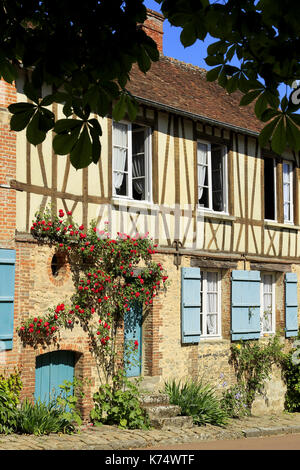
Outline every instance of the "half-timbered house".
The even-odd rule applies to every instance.
[[[15,366],[21,367],[24,395],[33,396],[46,374],[61,378],[75,375],[90,378],[95,386],[96,379],[86,339],[73,332],[65,334],[58,349],[36,350],[22,346],[15,330],[31,312],[41,313],[57,301],[57,291],[67,297],[73,291],[69,267],[53,248],[37,245],[29,233],[34,213],[51,203],[52,208],[71,210],[76,220],[86,224],[92,219],[110,222],[112,232],[150,233],[158,245],[155,257],[167,269],[170,283],[167,293],[157,299],[140,331],[141,345],[141,367],[135,374],[144,376],[144,387],[159,390],[166,379],[205,376],[211,383],[218,384],[221,376],[230,382],[234,376],[228,361],[231,342],[242,339],[258,339],[282,330],[282,340],[297,335],[298,317],[300,235],[299,166],[298,156],[287,150],[281,156],[260,147],[257,140],[261,126],[250,107],[239,107],[239,93],[228,94],[215,83],[207,83],[204,70],[162,55],[162,16],[150,10],[146,26],[159,45],[161,56],[145,76],[135,67],[128,87],[140,104],[136,121],[114,122],[110,115],[101,120],[103,132],[100,163],[76,172],[67,158],[53,154],[50,134],[44,143],[33,148],[26,140],[25,134],[10,132],[7,105],[24,99],[21,87],[0,83],[1,160],[0,173],[0,345],[0,367],[10,370]],[[270,393],[268,407],[282,408],[284,391],[276,374],[269,385]],[[83,403],[85,411],[91,406],[92,386]],[[53,108],[58,117],[61,111],[55,104]]]

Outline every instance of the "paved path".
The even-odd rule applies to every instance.
[[[74,435],[54,434],[46,436],[20,435],[0,435],[0,450],[117,450],[144,449],[157,446],[173,446],[179,443],[189,443],[201,440],[218,440],[277,435],[291,433],[300,433],[300,413],[284,413],[259,417],[252,416],[239,420],[233,420],[224,428],[209,425],[185,429],[143,430],[122,430],[112,426],[104,426],[98,427],[86,426],[81,429],[80,433]]]

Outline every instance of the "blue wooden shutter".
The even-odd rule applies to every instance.
[[[0,348],[5,350],[12,349],[13,335],[14,311],[14,297],[15,275],[15,261],[16,257],[15,250],[0,249]]]
[[[285,280],[285,337],[297,336],[298,332],[298,306],[297,283],[297,273],[286,273]]]
[[[260,337],[260,271],[233,270],[232,273],[231,309],[231,337],[233,341],[237,340],[256,339]]]
[[[181,268],[181,319],[182,343],[199,343],[201,332],[200,320],[201,302],[201,275],[200,268]]]

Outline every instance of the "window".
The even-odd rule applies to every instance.
[[[261,334],[270,333],[275,333],[275,289],[274,274],[261,274],[261,310],[260,314],[261,320]]]
[[[113,122],[113,133],[112,137],[113,149],[113,160],[112,164],[113,174],[113,195],[116,196],[136,200],[147,201],[151,201],[151,137],[150,128],[135,124],[119,122]]]
[[[197,164],[198,186],[198,202],[200,206],[213,211],[222,212],[227,212],[227,176],[226,159],[227,151],[225,146],[217,144],[198,141],[197,146]]]
[[[264,218],[268,220],[276,220],[277,217],[276,212],[276,168],[274,159],[266,157],[264,159],[264,209],[265,211]]]
[[[283,174],[283,203],[284,223],[293,223],[293,168],[291,162],[283,162],[282,170]]]
[[[221,308],[221,281],[219,272],[210,272],[202,271],[201,290],[201,304],[202,306],[200,314],[201,336],[220,336],[221,334],[220,328],[221,328],[220,314]]]

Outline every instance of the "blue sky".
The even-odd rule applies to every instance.
[[[164,23],[164,32],[163,51],[164,55],[195,65],[208,70],[212,68],[207,65],[204,59],[206,56],[206,50],[208,45],[213,42],[217,41],[217,39],[209,37],[204,42],[197,40],[194,45],[186,48],[181,44],[180,39],[181,28],[171,26],[166,19]],[[147,8],[160,12],[160,5],[154,0],[144,0],[144,3]],[[283,97],[286,92],[286,86],[282,84],[279,88],[280,96]],[[235,65],[233,59],[232,64]]]
[[[204,68],[208,70],[211,67],[208,67],[204,60],[206,56],[206,48],[209,43],[217,40],[212,38],[211,41],[205,41],[205,46],[204,43],[198,40],[195,44],[187,48],[184,48],[180,41],[180,37],[181,29],[177,27],[172,27],[166,20],[164,23],[164,36],[163,49],[164,55]],[[146,7],[156,11],[160,12],[160,5],[153,0],[145,0],[144,3]]]

